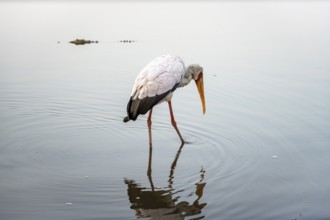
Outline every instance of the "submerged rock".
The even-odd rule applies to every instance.
[[[98,41],[94,41],[82,39],[78,39],[68,42],[76,45],[81,45],[93,43],[98,43]]]

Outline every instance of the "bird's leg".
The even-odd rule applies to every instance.
[[[154,191],[154,186],[152,178],[152,148],[149,148],[149,158],[148,165],[148,169],[147,173],[150,184],[152,191]]]
[[[147,121],[148,127],[149,141],[149,146],[151,150],[152,147],[152,139],[151,128],[152,120],[151,122],[152,111],[152,107],[149,111],[149,115]]]
[[[148,126],[149,140],[149,154],[148,169],[147,173],[148,177],[152,190],[153,191],[154,191],[154,187],[152,179],[152,143],[151,126],[152,122],[151,119],[152,111],[152,107],[149,111],[149,115],[147,121]]]
[[[181,139],[182,143],[184,143],[184,141],[180,132],[176,125],[176,120],[175,122],[174,115],[172,109],[171,101],[168,101],[169,108],[170,112],[171,119],[171,123],[175,129],[177,133],[178,134],[180,139]]]

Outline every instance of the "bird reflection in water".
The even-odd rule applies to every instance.
[[[125,184],[127,184],[128,197],[131,204],[130,208],[135,210],[137,218],[143,218],[167,220],[174,219],[183,219],[189,216],[195,216],[191,219],[202,219],[206,216],[199,215],[201,211],[208,203],[200,203],[206,183],[203,182],[205,174],[204,168],[201,168],[200,173],[200,177],[198,181],[195,185],[195,194],[197,197],[191,204],[186,201],[181,201],[178,193],[183,191],[176,191],[173,189],[174,173],[178,159],[184,144],[182,143],[171,166],[167,187],[159,188],[160,187],[155,188],[152,179],[152,147],[149,152],[148,173],[147,171],[150,187],[144,187],[132,180],[125,179]]]

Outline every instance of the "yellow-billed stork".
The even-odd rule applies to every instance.
[[[173,113],[171,102],[172,94],[175,90],[177,88],[183,87],[187,85],[193,80],[195,81],[200,97],[202,105],[202,111],[205,115],[205,104],[203,78],[203,68],[197,64],[190,65],[186,68],[181,58],[174,55],[163,55],[153,60],[142,69],[135,81],[129,101],[127,105],[127,115],[123,121],[127,122],[131,120],[135,121],[140,114],[146,114],[149,110],[149,115],[147,120],[148,124],[149,138],[149,144],[152,145],[151,132],[151,120],[152,110],[154,106],[164,101],[168,102],[171,120],[171,122],[183,144],[184,140],[176,124]]]

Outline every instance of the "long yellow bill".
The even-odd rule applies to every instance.
[[[204,115],[205,113],[206,108],[205,105],[204,89],[203,78],[203,74],[201,73],[198,78],[199,79],[195,80],[196,84],[200,97],[202,104],[202,109]]]

